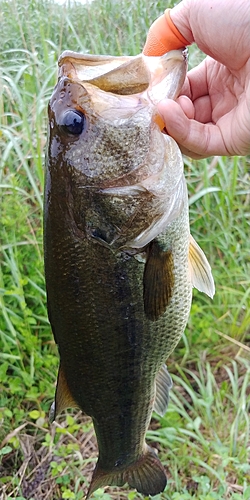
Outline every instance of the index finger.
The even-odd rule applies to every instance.
[[[206,59],[199,64],[199,65],[192,69],[188,71],[184,84],[180,93],[180,95],[185,95],[190,98],[193,102],[201,97],[208,95],[207,72]]]

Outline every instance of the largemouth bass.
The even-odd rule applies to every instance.
[[[127,484],[145,495],[155,495],[164,490],[167,481],[165,470],[154,451],[145,443],[145,436],[153,409],[162,416],[167,408],[171,381],[165,363],[184,331],[189,316],[193,286],[213,297],[214,286],[210,267],[203,253],[190,235],[187,192],[180,150],[174,140],[161,132],[162,123],[157,111],[157,104],[163,97],[176,98],[182,86],[186,72],[186,51],[173,51],[161,57],[148,57],[141,55],[134,57],[87,56],[65,51],[59,61],[59,78],[49,105],[49,130],[44,211],[45,269],[49,318],[60,355],[60,364],[54,405],[51,410],[52,419],[66,407],[77,406],[92,418],[98,442],[99,456],[87,497],[101,486]]]

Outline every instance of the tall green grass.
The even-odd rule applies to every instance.
[[[84,6],[71,2],[69,8],[55,4],[51,1],[0,0],[1,51],[0,58],[0,244],[0,498],[45,499],[67,498],[82,499],[97,452],[91,424],[79,415],[74,417],[69,413],[50,428],[47,417],[49,406],[53,398],[58,359],[47,318],[43,268],[42,225],[43,179],[47,123],[47,104],[57,77],[57,58],[64,49],[93,53],[135,54],[141,51],[149,25],[169,4],[163,1],[94,0],[92,4]],[[250,267],[249,250],[250,198],[249,158],[224,158],[217,157],[197,162],[186,158],[185,167],[190,199],[190,220],[192,233],[207,255],[212,267],[216,285],[214,301],[195,291],[191,315],[186,333],[168,364],[174,380],[170,406],[164,418],[154,418],[148,437],[158,448],[169,475],[169,488],[155,499],[192,500],[250,499],[250,467],[249,415],[250,303]],[[92,498],[140,499],[140,495],[122,488],[96,492]],[[194,47],[190,55],[190,64],[194,65],[202,56]]]

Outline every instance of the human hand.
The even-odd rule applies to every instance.
[[[209,56],[198,66],[189,72],[179,98],[175,102],[167,99],[161,102],[158,107],[166,125],[167,132],[178,142],[183,153],[194,158],[202,158],[214,155],[245,155],[250,153],[250,4],[242,0],[238,1],[237,5],[231,0],[218,1],[214,0],[184,0],[171,10],[171,19],[181,34],[190,44],[195,41],[200,49]],[[145,54],[151,55],[149,51]]]

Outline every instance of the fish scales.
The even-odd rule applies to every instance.
[[[143,294],[143,276],[144,264],[137,261],[132,257],[124,259],[121,255],[120,260],[107,249],[99,245],[95,245],[94,252],[91,246],[75,238],[66,237],[56,222],[56,228],[51,227],[51,232],[58,231],[57,240],[52,248],[53,237],[47,232],[46,254],[51,255],[51,265],[48,258],[47,266],[52,266],[53,271],[48,270],[54,286],[50,285],[49,304],[53,303],[58,306],[49,313],[56,332],[60,331],[60,342],[55,332],[64,371],[70,373],[72,395],[87,414],[93,416],[92,405],[102,417],[106,412],[113,414],[112,410],[106,406],[106,383],[112,395],[118,393],[114,400],[114,405],[118,404],[117,400],[120,388],[128,387],[129,382],[134,388],[136,402],[144,397],[144,391],[138,389],[140,384],[147,385],[149,378],[151,390],[155,374],[177,343],[176,332],[186,324],[188,307],[191,299],[191,290],[183,285],[183,279],[188,270],[183,266],[182,273],[176,283],[170,306],[171,310],[152,325],[151,321],[144,317],[142,294]],[[178,318],[176,318],[175,303],[181,300]],[[185,256],[187,249],[179,245],[179,254]],[[79,385],[79,373],[74,370],[78,363],[80,367],[81,385]],[[180,231],[184,230],[185,220],[180,222]],[[67,310],[65,313],[65,289],[67,293]],[[74,337],[75,343],[68,341]],[[81,349],[84,338],[84,351]],[[100,395],[96,402],[97,391]],[[55,257],[58,263],[54,267]],[[116,386],[120,378],[120,387]],[[55,210],[51,203],[51,211]],[[59,237],[63,233],[63,240]],[[64,259],[59,257],[65,255]]]
[[[105,56],[101,56],[101,84],[98,78],[98,69],[94,86],[88,78],[88,66],[90,58],[67,52],[62,58],[59,81],[51,99],[49,109],[50,128],[48,147],[45,190],[44,235],[45,270],[49,318],[60,355],[60,363],[55,402],[51,412],[53,418],[67,406],[77,406],[92,418],[98,442],[99,455],[87,498],[100,486],[129,484],[145,495],[154,495],[164,490],[166,483],[166,473],[155,453],[145,444],[145,436],[154,406],[162,414],[166,409],[171,381],[164,363],[177,344],[185,328],[189,316],[193,284],[204,291],[213,287],[209,265],[197,244],[190,242],[187,193],[179,149],[172,139],[162,134],[157,123],[156,101],[159,94],[159,72],[149,66],[148,58],[122,58],[120,67],[116,58],[112,75],[104,73]],[[181,87],[186,69],[185,54],[180,51],[156,59],[167,82],[161,92],[167,93],[171,71],[176,81],[176,96]],[[128,96],[122,81],[131,61],[134,69],[138,59],[144,85],[148,78],[148,91],[130,95],[140,79],[139,71],[130,74]],[[195,273],[188,254],[195,256]],[[154,73],[157,77],[157,91],[154,95]],[[93,56],[93,64],[98,65],[99,57]],[[105,79],[105,92],[101,89]],[[108,57],[108,67],[112,62]],[[177,65],[179,72],[174,72]]]

